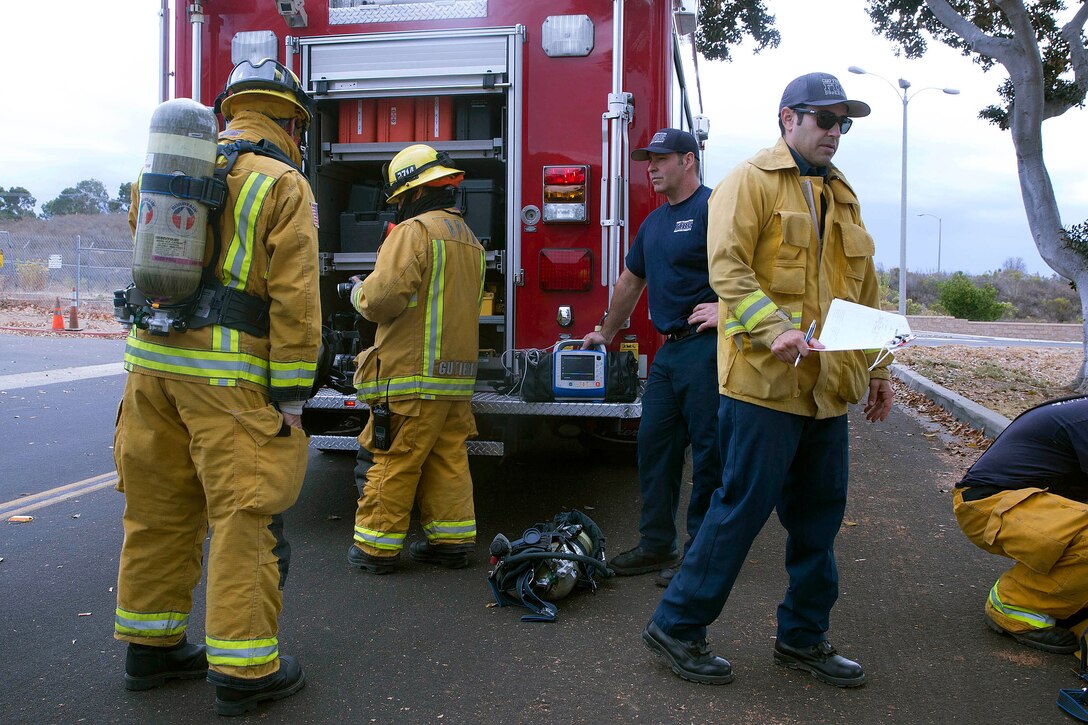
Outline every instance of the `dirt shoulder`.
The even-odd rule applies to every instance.
[[[935,347],[910,346],[896,352],[896,362],[909,368],[932,381],[1010,419],[1027,409],[1047,400],[1071,394],[1070,385],[1078,373],[1082,360],[1082,352],[1078,349],[1023,347],[971,347],[950,345]]]
[[[32,303],[0,300],[0,332],[28,336],[78,336],[82,335],[99,337],[115,335],[119,338],[125,335],[126,331],[113,316],[113,309],[104,303],[98,303],[81,306],[76,315],[77,329],[71,331],[71,321],[69,303],[66,299],[61,301],[61,321],[66,330],[58,331],[52,329],[54,309]]]

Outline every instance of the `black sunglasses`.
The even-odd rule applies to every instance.
[[[802,108],[792,108],[796,113],[803,114],[810,114],[815,116],[816,123],[819,128],[825,130],[829,130],[837,123],[839,124],[840,132],[845,135],[852,126],[853,119],[845,115],[840,116],[830,111],[824,110],[817,110]]]

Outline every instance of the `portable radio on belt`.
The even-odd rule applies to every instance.
[[[388,384],[387,382],[386,400],[371,407],[370,413],[372,420],[372,444],[376,450],[390,450],[392,438],[392,429],[391,412],[388,405]],[[376,382],[377,382],[380,369],[380,358],[376,363]]]
[[[592,349],[581,350],[582,340],[560,340],[553,348],[553,393],[556,400],[572,399],[577,400],[603,400],[605,396],[605,365],[606,353],[604,347],[599,345]]]

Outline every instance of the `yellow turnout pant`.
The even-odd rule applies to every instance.
[[[963,489],[955,489],[953,498],[954,512],[961,528],[970,540],[985,551],[1014,559],[1017,563],[999,578],[987,602],[986,613],[1005,630],[1018,633],[1054,625],[1055,620],[1068,618],[1088,604],[1088,505],[1034,488],[1011,490],[973,501],[963,501]]]
[[[393,437],[389,451],[374,450],[372,444],[372,419],[359,437],[360,444],[373,452],[374,464],[367,473],[366,483],[358,503],[354,538],[356,546],[374,556],[396,556],[403,547],[414,502],[419,502],[420,522],[430,544],[475,543],[476,531],[471,478],[465,441],[477,433],[470,401],[410,400],[391,403]]]
[[[205,634],[210,669],[235,677],[256,678],[278,671],[278,619],[291,548],[283,537],[281,514],[294,503],[301,489],[307,461],[307,441],[302,431],[287,426],[265,394],[238,387],[220,387],[129,373],[118,418],[114,451],[120,490],[125,493],[124,539],[119,566],[115,638],[141,644],[170,646],[184,637],[192,604],[192,591],[201,577],[203,543],[210,523]]]

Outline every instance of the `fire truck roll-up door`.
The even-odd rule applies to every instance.
[[[311,132],[310,171],[320,216],[323,315],[326,327],[339,328],[338,355],[352,355],[372,342],[373,326],[363,321],[347,324],[351,304],[343,300],[330,316],[330,300],[336,300],[335,285],[372,270],[377,254],[366,245],[388,217],[362,206],[380,205],[383,165],[408,144],[420,142],[449,153],[457,167],[467,171],[463,194],[468,222],[487,249],[486,304],[481,316],[480,349],[494,351],[493,360],[482,354],[477,389],[490,390],[489,379],[502,379],[501,354],[513,348],[514,280],[509,271],[521,269],[518,216],[520,206],[521,124],[507,109],[521,107],[521,68],[525,26],[362,34],[299,38],[301,81],[318,103],[320,121]],[[329,411],[331,421],[344,421],[344,414],[367,409],[341,384],[338,390],[327,386],[306,404],[312,414]],[[353,450],[358,446],[347,425],[331,423],[332,433],[311,435],[311,446],[326,450]],[[468,441],[473,455],[504,455],[501,441]]]

